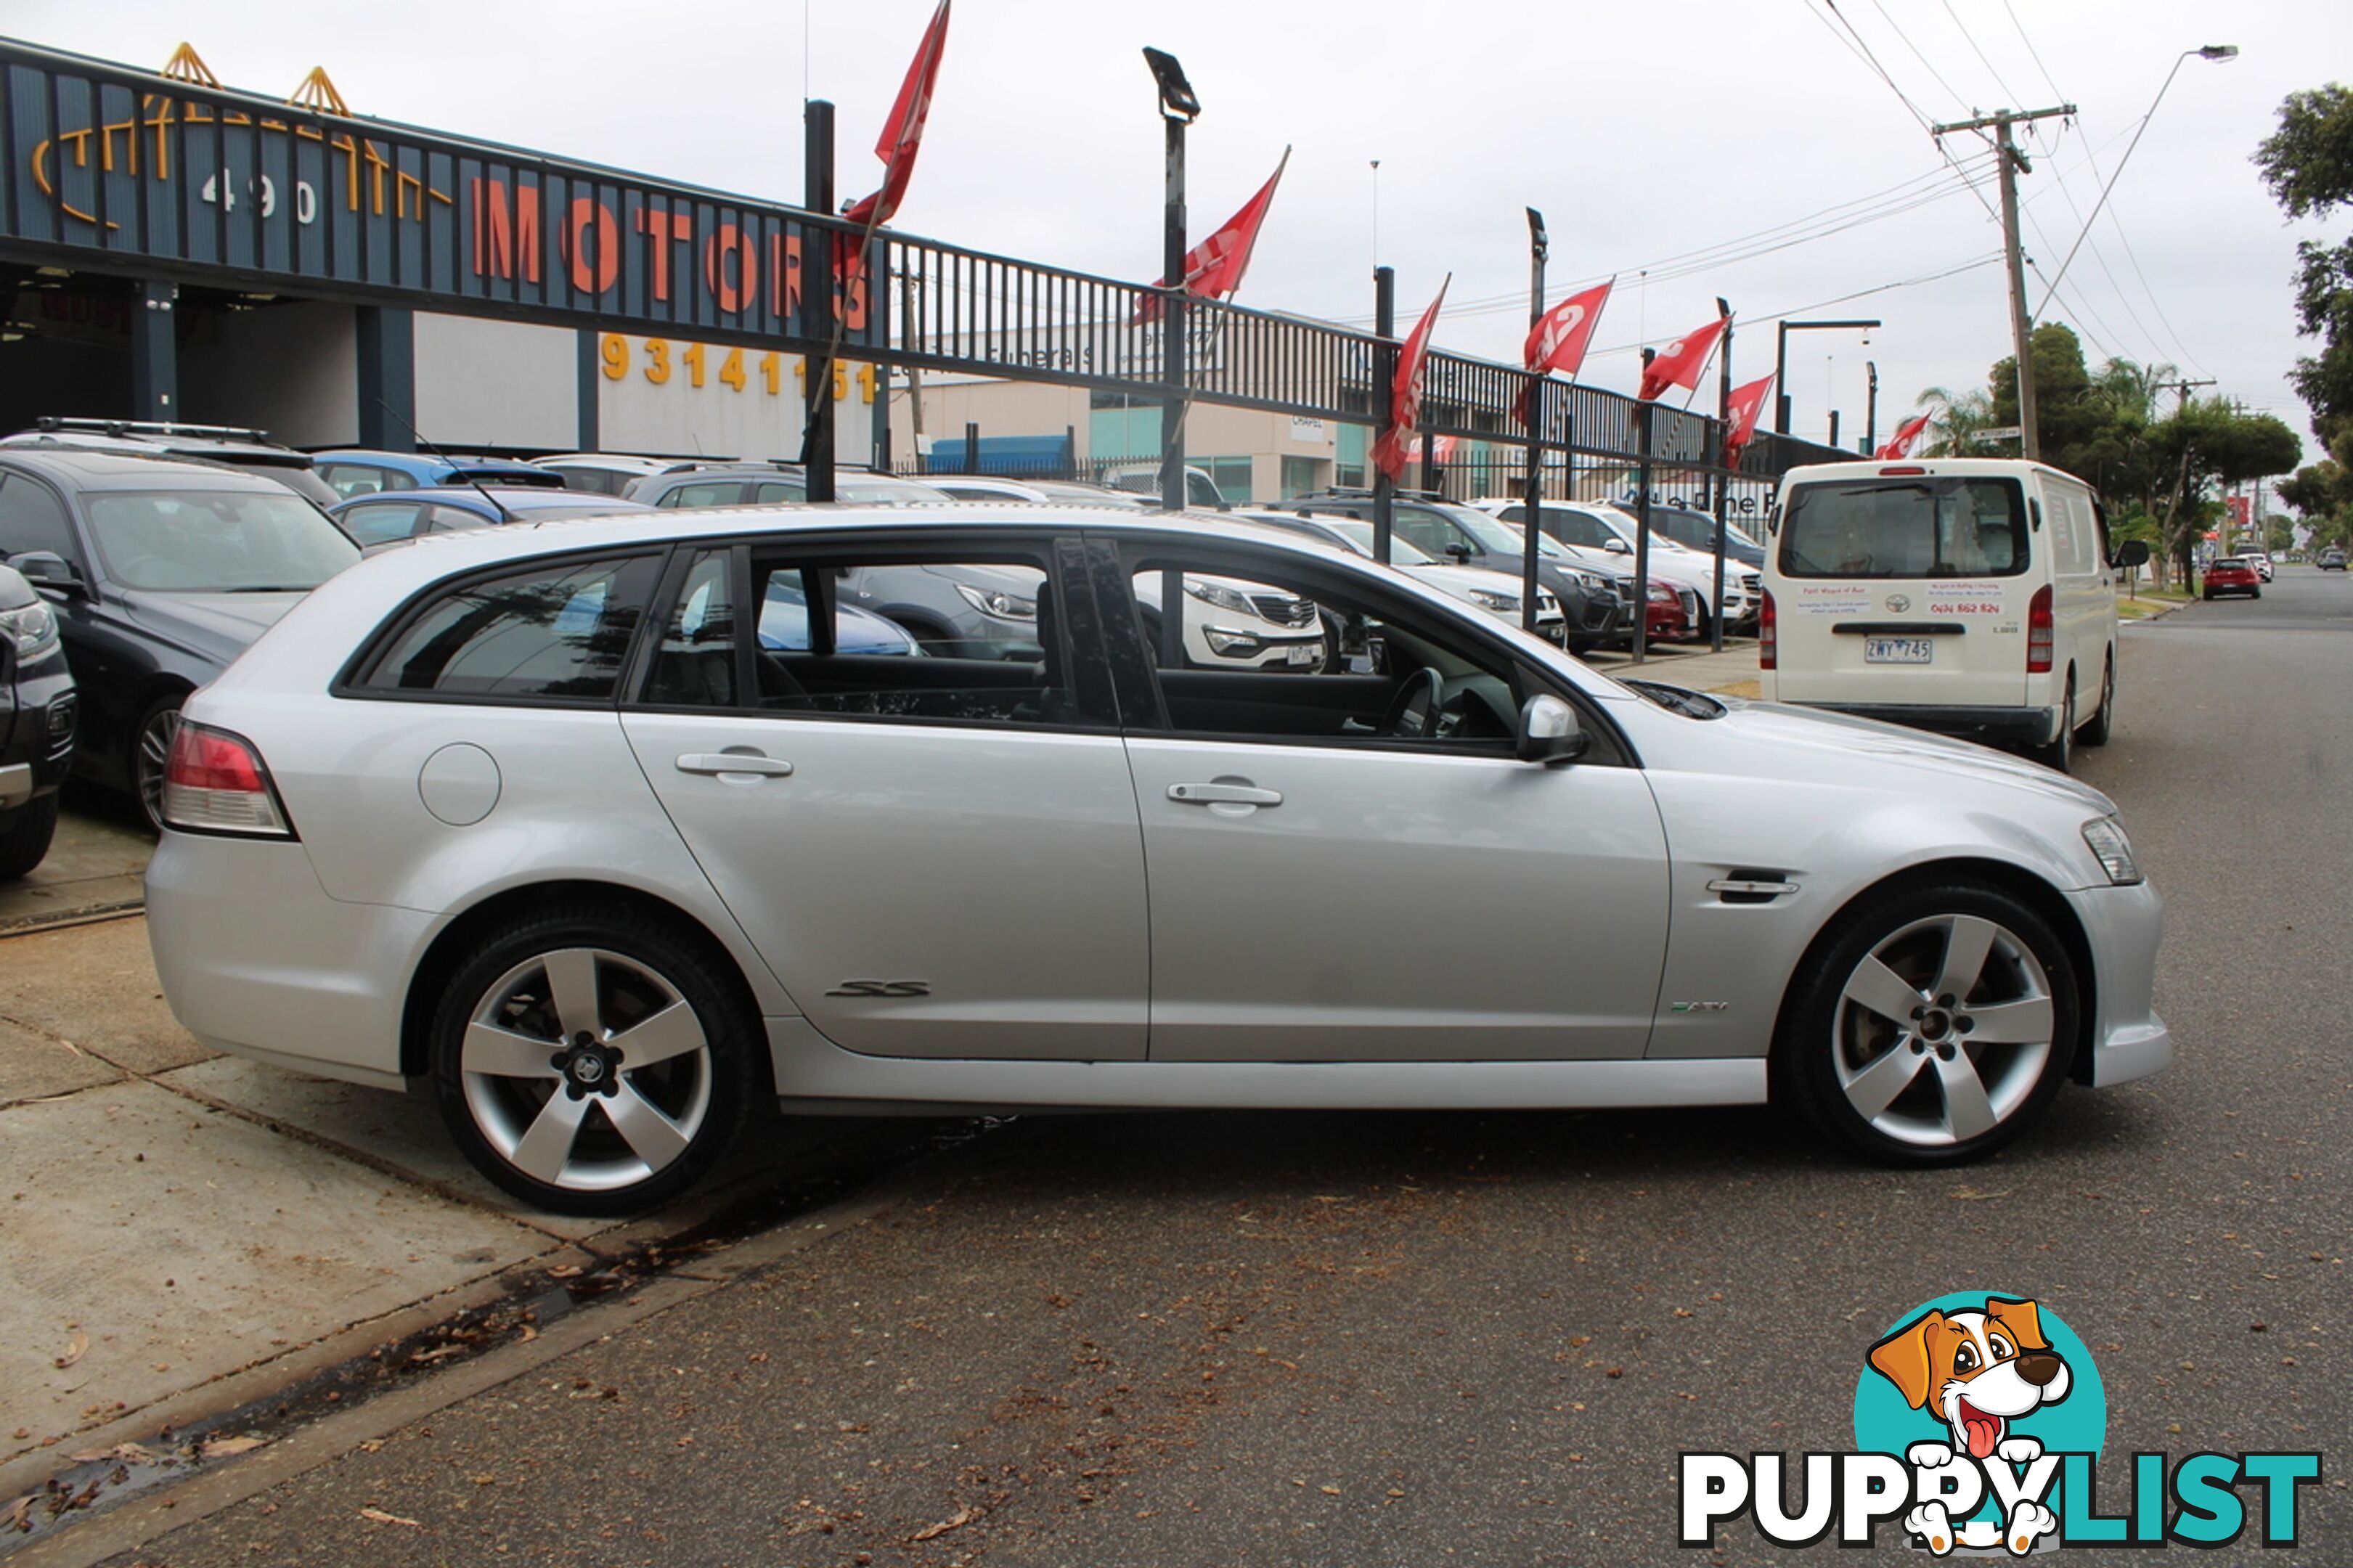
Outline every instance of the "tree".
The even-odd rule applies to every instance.
[[[2247,415],[2226,399],[2190,399],[2178,411],[2149,428],[2149,442],[2158,468],[2172,475],[2173,490],[2161,522],[2165,553],[2187,567],[2194,552],[2196,540],[2215,503],[2210,502],[2205,487],[2211,482],[2226,488],[2294,469],[2301,456],[2301,441],[2284,423],[2271,415]]]
[[[2289,94],[2279,109],[2279,128],[2259,146],[2253,159],[2276,201],[2291,218],[2323,216],[2353,203],[2353,89],[2334,84]],[[2288,378],[2314,413],[2313,432],[2332,447],[2353,432],[2353,239],[2336,247],[2307,240],[2298,243],[2297,310],[2300,332],[2323,340],[2319,354],[2300,358]]]
[[[1930,426],[1936,437],[1923,449],[1921,456],[1937,458],[1972,455],[1978,444],[1979,431],[1995,426],[1989,396],[1982,391],[1955,393],[1942,386],[1925,389],[1915,403],[1917,411],[1937,406],[1940,411]]]

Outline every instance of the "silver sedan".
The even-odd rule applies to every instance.
[[[1919,1164],[1965,1161],[2004,1144],[2072,1082],[2104,1087],[2159,1070],[2172,1046],[2150,1003],[2160,911],[2107,798],[2034,764],[1908,731],[1609,679],[1479,608],[1339,549],[1214,520],[1014,505],[983,509],[742,509],[441,536],[365,563],[322,586],[188,704],[170,760],[147,901],[158,967],[176,1015],[211,1046],[310,1072],[434,1095],[467,1155],[512,1194],[549,1209],[621,1213],[667,1199],[708,1169],[762,1096],[797,1112],[987,1107],[1530,1108],[1784,1103],[1863,1156]],[[1037,641],[1021,658],[886,658],[839,644],[827,605],[861,567],[1033,573]],[[1144,610],[1193,578],[1266,584],[1368,628],[1364,657],[1318,671],[1213,668],[1145,633]],[[749,614],[781,586],[811,605],[805,637],[765,637]]]

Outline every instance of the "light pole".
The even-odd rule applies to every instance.
[[[1863,320],[1783,321],[1778,323],[1776,373],[1776,431],[1785,436],[1788,434],[1792,400],[1787,391],[1787,353],[1788,334],[1795,331],[1816,330],[1859,330],[1866,332],[1883,326],[1881,320]]]
[[[2184,61],[2194,57],[2212,62],[2226,62],[2238,57],[2240,50],[2236,45],[2210,45],[2181,52],[2176,60],[2116,167],[2111,172],[2079,237],[2051,279],[2044,300],[2034,314],[2038,320],[2048,308],[2071,263],[2086,240],[2116,181]]]
[[[1202,109],[1178,61],[1167,52],[1147,47],[1142,50],[1155,80],[1165,129],[1164,286],[1168,291],[1162,303],[1163,382],[1161,490],[1164,510],[1182,510],[1186,501],[1184,436],[1186,323],[1184,263],[1187,247],[1185,175],[1186,130]]]

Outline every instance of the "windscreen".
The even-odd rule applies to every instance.
[[[1375,538],[1374,525],[1368,521],[1344,519],[1318,518],[1323,525],[1345,536],[1362,554],[1372,555]],[[1433,558],[1406,540],[1392,535],[1390,564],[1397,566],[1432,564]]]
[[[1524,552],[1525,541],[1520,527],[1501,521],[1488,513],[1469,508],[1449,507],[1443,509],[1446,514],[1455,519],[1490,551],[1515,555]],[[1538,553],[1544,557],[1558,559],[1567,552],[1548,536],[1539,533],[1537,540]]]
[[[1920,476],[1816,483],[1795,487],[1787,505],[1780,542],[1779,570],[1788,577],[1903,578],[2006,576],[2023,573],[2029,561],[2029,535],[2023,497],[2018,481],[2007,479]]]
[[[109,579],[128,589],[201,593],[309,591],[359,560],[360,549],[318,510],[298,497],[274,489],[264,491],[222,490],[112,492],[88,495],[85,503],[90,533]]]

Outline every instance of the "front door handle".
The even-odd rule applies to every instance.
[[[769,758],[755,752],[723,752],[717,753],[689,753],[677,756],[675,765],[681,773],[714,776],[733,775],[754,775],[763,777],[786,777],[794,773],[793,764],[787,761]]]
[[[1166,792],[1168,799],[1180,803],[1209,805],[1232,805],[1274,806],[1282,804],[1283,795],[1278,791],[1234,782],[1217,781],[1205,783],[1181,783],[1169,785]]]

